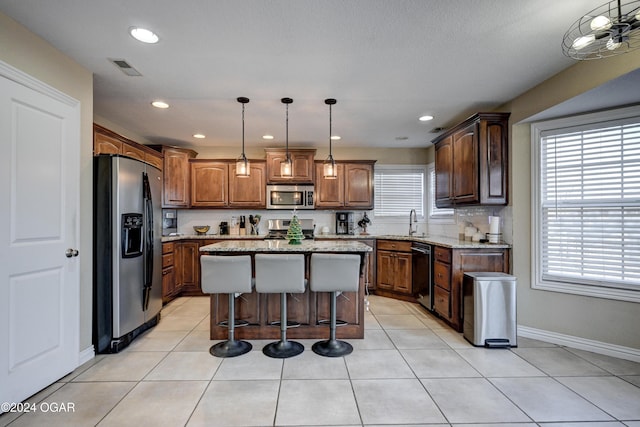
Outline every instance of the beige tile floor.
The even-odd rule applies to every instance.
[[[519,347],[511,349],[477,349],[418,305],[372,296],[370,300],[370,311],[365,314],[365,340],[352,340],[355,351],[344,358],[323,358],[310,351],[312,340],[301,340],[307,350],[299,356],[284,360],[267,358],[260,350],[266,341],[252,341],[255,350],[238,358],[221,359],[210,356],[208,350],[212,343],[208,338],[208,298],[179,298],[164,308],[161,323],[119,354],[98,356],[72,373],[31,398],[30,402],[74,402],[75,412],[66,414],[30,413],[19,416],[8,414],[0,416],[0,426],[263,426],[336,426],[389,425],[400,426],[474,425],[574,427],[640,426],[640,364],[519,337]]]

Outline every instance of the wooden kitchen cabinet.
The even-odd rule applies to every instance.
[[[106,128],[94,123],[93,127],[94,133],[94,155],[105,154],[118,154],[127,157],[143,161],[163,171],[163,158],[162,154],[151,148],[128,139]]]
[[[434,310],[454,328],[460,333],[462,329],[462,280],[465,272],[498,272],[509,273],[510,263],[509,258],[510,250],[506,248],[482,248],[452,249],[435,245],[434,250],[433,277],[434,285]]]
[[[175,243],[173,242],[162,243],[162,300],[164,305],[176,297],[180,294],[181,288],[176,284],[175,265]]]
[[[191,182],[190,186],[191,194],[191,206],[196,207],[227,207],[229,199],[228,197],[229,177],[229,162],[208,160],[192,159],[190,162],[190,170]]]
[[[286,152],[280,148],[266,148],[266,179],[268,184],[279,183],[314,184],[314,160],[316,149],[289,149],[289,154],[292,161],[293,171],[292,177],[282,177],[280,174],[280,163],[286,159]]]
[[[197,154],[194,150],[163,146],[165,147],[161,147],[164,158],[163,199],[163,207],[172,208],[188,208],[190,205],[190,196],[191,174],[189,160],[195,158]]]
[[[363,160],[365,161],[344,161],[336,162],[337,170],[337,177],[334,179],[325,179],[323,176],[323,162],[319,161],[315,162],[316,175],[315,186],[316,198],[315,202],[316,208],[345,209],[373,209],[374,199],[373,177],[375,161]]]
[[[229,167],[229,194],[228,207],[235,208],[245,208],[266,209],[266,162],[251,160],[250,165],[250,176],[246,177],[236,177],[236,166],[235,162],[231,163]]]
[[[508,122],[510,113],[478,113],[433,140],[435,145],[436,205],[441,208],[458,206],[479,205],[506,205],[508,201]]]
[[[200,242],[195,240],[176,241],[175,252],[175,267],[176,283],[180,290],[181,295],[188,296],[199,296],[204,295],[201,290],[200,285],[200,277],[199,252]]]
[[[266,165],[264,161],[250,161],[250,175],[246,177],[237,177],[235,161],[225,160],[208,160],[194,159],[190,161],[191,175],[191,207],[225,208],[249,208],[264,209],[266,205],[266,188],[265,177]]]
[[[411,241],[379,240],[377,242],[376,261],[377,265],[376,282],[376,294],[402,299],[410,301],[415,301],[412,284],[412,262]]]

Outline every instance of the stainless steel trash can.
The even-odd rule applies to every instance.
[[[468,272],[463,275],[463,336],[475,346],[496,347],[517,347],[516,314],[516,277],[507,274],[496,272]]]

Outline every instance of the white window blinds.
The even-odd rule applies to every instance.
[[[540,134],[540,179],[539,262],[542,280],[566,282],[640,290],[640,116],[635,118],[557,129],[543,130]]]
[[[424,167],[412,168],[395,168],[377,167],[374,174],[375,196],[375,217],[407,216],[411,209],[415,209],[418,217],[424,217],[425,177],[426,172]]]

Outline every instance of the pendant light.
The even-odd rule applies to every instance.
[[[244,124],[245,106],[250,100],[245,97],[238,97],[237,101],[242,104],[242,152],[240,156],[236,161],[236,177],[250,177],[250,161],[246,158],[244,150],[245,142],[245,128]]]
[[[332,106],[337,103],[336,99],[330,98],[324,100],[325,104],[329,105],[329,154],[327,158],[324,162],[323,171],[324,171],[323,175],[325,179],[335,179],[337,176],[337,170],[335,161],[332,155]]]
[[[288,117],[289,105],[294,101],[290,98],[282,98],[280,101],[286,105],[286,155],[285,160],[280,163],[280,173],[281,177],[291,178],[293,175],[292,166],[292,162],[289,154],[288,147],[288,131],[289,115]]]

